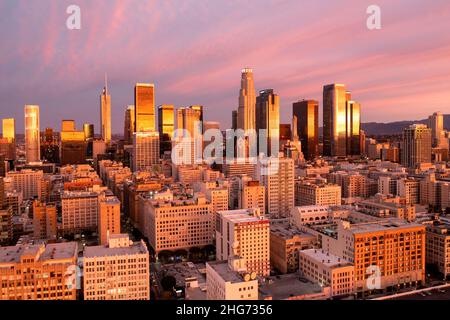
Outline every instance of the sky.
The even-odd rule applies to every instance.
[[[36,104],[40,106],[41,129],[52,127],[59,131],[62,119],[75,119],[79,129],[84,122],[94,123],[98,133],[100,96],[106,72],[112,101],[112,133],[122,133],[125,107],[134,103],[133,89],[136,82],[155,83],[156,105],[173,104],[177,107],[198,104],[205,105],[205,120],[220,122],[223,130],[231,126],[231,111],[237,108],[241,68],[253,68],[256,90],[271,88],[280,95],[281,122],[290,123],[293,102],[303,98],[321,100],[323,85],[331,83],[344,83],[352,93],[352,98],[362,104],[362,122],[384,122],[421,119],[436,111],[450,113],[450,0],[439,0],[193,0],[0,0],[0,118],[15,117],[17,122],[17,132],[23,132],[24,104]],[[81,30],[69,30],[66,26],[67,6],[77,4],[81,10]],[[368,30],[366,8],[373,3],[381,8],[381,30]]]

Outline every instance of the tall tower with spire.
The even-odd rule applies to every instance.
[[[100,124],[102,140],[106,143],[110,143],[111,139],[111,97],[108,91],[107,76],[105,73],[105,85],[103,89],[102,93],[100,97],[100,119],[101,123]]]
[[[245,131],[252,130],[256,130],[256,120],[255,115],[256,111],[256,99],[255,88],[254,83],[253,70],[248,68],[244,68],[241,73],[241,86],[239,96],[239,105],[238,110],[237,121],[238,129],[242,129]]]

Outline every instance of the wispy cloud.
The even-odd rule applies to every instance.
[[[207,119],[220,119],[225,126],[231,124],[230,113],[237,105],[240,68],[247,66],[254,67],[257,89],[274,88],[281,96],[283,121],[289,121],[292,102],[300,98],[321,99],[323,85],[332,82],[344,82],[363,106],[363,120],[377,121],[424,117],[437,109],[450,114],[450,32],[450,3],[446,0],[375,1],[382,7],[382,30],[370,31],[365,28],[366,9],[373,1],[349,0],[334,1],[260,0],[182,0],[116,0],[76,1],[82,10],[82,30],[70,31],[65,28],[66,7],[74,1],[62,0],[0,0],[0,10],[5,18],[0,21],[0,97],[0,117],[13,116],[17,118],[19,132],[22,128],[23,104],[36,103],[41,105],[42,126],[59,127],[59,119],[72,117],[79,122],[98,122],[98,102],[104,73],[108,71],[113,102],[113,131],[122,132],[124,107],[133,102],[132,85],[138,81],[155,82],[157,104],[172,103],[179,105],[202,103],[207,106]]]

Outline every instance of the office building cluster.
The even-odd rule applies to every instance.
[[[450,277],[450,189],[449,132],[444,129],[443,113],[435,112],[426,122],[406,126],[400,135],[388,137],[366,136],[361,124],[362,106],[344,84],[330,84],[323,87],[322,109],[316,96],[293,101],[290,124],[280,122],[280,96],[271,88],[256,91],[253,69],[246,68],[241,71],[241,83],[230,129],[221,128],[222,122],[208,120],[208,108],[201,105],[176,107],[172,104],[155,105],[155,84],[137,83],[134,88],[134,101],[124,107],[124,122],[117,135],[111,120],[114,100],[107,79],[100,95],[100,120],[97,133],[92,123],[77,124],[74,119],[61,119],[60,130],[40,127],[40,114],[46,106],[25,105],[23,135],[17,131],[15,118],[4,118],[0,148],[0,300],[147,300],[151,299],[234,300],[288,300],[355,299],[385,296],[413,290]],[[206,139],[212,131],[221,134],[221,143]],[[319,112],[323,122],[319,128]]]

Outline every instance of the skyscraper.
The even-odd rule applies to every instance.
[[[135,87],[135,132],[143,132],[156,131],[155,116],[155,109],[154,88],[154,84],[137,83]]]
[[[55,136],[55,134],[52,128],[45,128],[44,137],[42,140],[41,149],[41,155],[42,159],[50,163],[59,163],[60,161],[60,152],[58,139]]]
[[[105,76],[105,86],[100,97],[100,108],[101,130],[101,134],[103,141],[108,144],[111,140],[111,97],[108,92],[107,80]]]
[[[270,159],[264,162],[258,161],[257,173],[259,174],[259,181],[265,186],[266,194],[266,211],[270,216],[272,218],[287,218],[295,203],[294,160],[289,158],[276,158],[274,159]]]
[[[135,130],[135,109],[134,105],[129,105],[131,106],[128,106],[125,112],[124,134],[124,136],[125,144],[130,145],[132,144],[133,140],[133,134]]]
[[[347,148],[347,155],[361,155],[360,140],[360,134],[361,128],[360,124],[361,114],[361,107],[359,103],[351,100],[346,102],[346,108],[347,120],[346,124],[347,130],[346,128],[347,134],[346,139],[347,145],[346,150]]]
[[[68,132],[75,131],[75,120],[62,120],[61,127],[61,132]]]
[[[3,119],[3,138],[0,146],[2,150],[0,150],[0,155],[4,155],[6,159],[11,160],[15,160],[16,149],[15,146],[15,137],[16,133],[15,128],[15,120],[14,118],[11,118],[7,119]]]
[[[85,135],[85,139],[87,144],[86,156],[90,158],[91,157],[93,156],[93,148],[94,130],[94,126],[93,124],[85,123],[83,126],[83,130]]]
[[[402,162],[403,165],[410,168],[415,168],[419,165],[423,163],[431,163],[431,152],[432,130],[425,125],[421,124],[414,124],[404,129],[403,134]]]
[[[154,165],[158,165],[160,152],[159,147],[159,136],[158,132],[134,132],[133,149],[133,158],[132,167],[133,171],[147,171],[152,170]]]
[[[258,145],[258,154],[264,153],[267,156],[277,156],[279,151],[280,131],[279,102],[279,96],[273,92],[273,89],[261,90],[256,100],[256,112],[255,116],[256,120],[256,129],[259,134]],[[267,141],[266,146],[262,145],[261,137],[262,133],[260,130],[266,130]]]
[[[94,137],[94,125],[92,124],[87,123],[83,124],[83,130],[85,135],[85,139],[88,140],[93,139]]]
[[[318,101],[312,100],[302,100],[293,104],[293,115],[295,119],[297,131],[295,132],[301,142],[301,150],[307,160],[312,160],[319,156],[319,150],[318,146],[319,142],[318,135],[318,126],[319,118],[318,114],[319,110],[319,106]]]
[[[62,165],[71,164],[82,164],[86,162],[87,144],[84,130],[78,131],[76,129],[74,120],[63,120],[62,125],[60,147],[60,161]]]
[[[196,163],[196,160],[202,157],[203,145],[202,137],[203,129],[203,125],[202,121],[203,115],[203,110],[194,106],[189,107],[177,109],[177,130],[183,130],[183,143],[190,145],[190,164]],[[179,134],[176,138],[178,141],[181,137]]]
[[[347,152],[346,147],[347,146],[346,139],[347,134],[346,129],[346,109],[347,93],[344,84],[332,84],[324,86],[323,94],[323,154],[326,156],[346,156]]]
[[[175,114],[173,105],[162,105],[158,107],[158,130],[160,137],[161,142],[160,151],[161,155],[166,151],[171,151],[171,143],[174,131],[175,121]]]
[[[39,111],[39,106],[35,105],[25,105],[24,111],[25,115],[25,144],[26,160],[28,163],[32,162],[36,162],[40,161],[40,134]]]
[[[8,140],[8,141],[13,142],[15,141],[15,136],[16,132],[15,127],[15,119],[13,118],[6,118],[8,119],[3,119],[2,124],[3,122],[3,138],[9,139]]]
[[[238,112],[237,110],[233,110],[232,113],[232,128],[230,129],[236,130],[238,125],[237,122],[238,124]]]
[[[239,103],[237,119],[237,125],[238,129],[243,129],[244,131],[253,130],[256,128],[256,118],[255,114],[256,112],[256,99],[255,88],[254,83],[253,70],[248,68],[244,68],[241,73],[241,87],[239,95]]]
[[[428,127],[432,129],[432,146],[435,147],[440,147],[442,143],[443,137],[444,126],[443,121],[443,114],[440,112],[436,112],[430,116],[428,121],[429,123]]]

